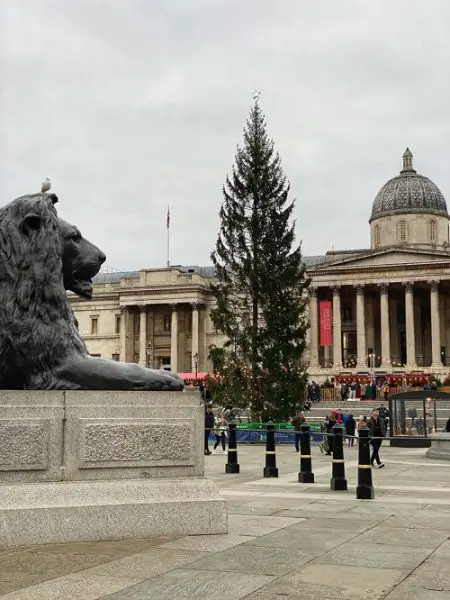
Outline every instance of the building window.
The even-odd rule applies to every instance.
[[[113,355],[112,353],[112,359],[113,361],[117,361],[117,363],[120,359],[120,355],[118,353],[114,353]]]
[[[378,225],[376,225],[374,229],[375,247],[378,248],[381,244],[381,239],[380,226]]]
[[[171,316],[170,314],[166,314],[163,318],[163,328],[164,332],[170,332],[171,330]]]
[[[406,221],[403,220],[399,222],[399,240],[402,244],[403,243],[407,241],[407,226]]]
[[[120,334],[121,324],[121,316],[117,315],[115,318],[115,332],[116,334]]]
[[[431,220],[429,226],[429,235],[430,243],[434,244],[435,242],[436,244],[436,222],[435,220]]]
[[[97,335],[98,333],[98,317],[91,317],[91,335]]]

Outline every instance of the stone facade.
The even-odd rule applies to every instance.
[[[333,251],[321,256],[304,258],[312,283],[309,306],[311,327],[308,334],[308,349],[305,359],[309,364],[310,375],[318,380],[343,372],[355,372],[371,369],[390,372],[424,370],[446,374],[450,363],[450,256],[448,216],[445,199],[435,184],[414,171],[412,154],[408,149],[403,156],[403,170],[382,187],[374,202],[370,219],[371,249]],[[94,355],[139,363],[151,367],[191,373],[211,370],[210,347],[224,344],[224,337],[215,332],[210,314],[214,304],[209,288],[214,273],[211,268],[173,266],[168,269],[150,269],[129,273],[104,273],[95,278],[93,300],[88,302],[71,295],[70,299],[89,351]],[[331,347],[320,347],[320,325],[321,301],[331,301],[333,308],[333,342]]]

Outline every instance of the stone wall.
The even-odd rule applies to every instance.
[[[0,391],[0,482],[20,482],[92,480],[96,479],[169,478],[203,477],[204,473],[203,438],[204,418],[197,394],[186,392],[43,391]]]

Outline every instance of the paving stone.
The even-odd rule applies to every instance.
[[[91,577],[96,576],[103,576],[125,578],[132,576],[134,579],[142,580],[157,576],[173,569],[183,566],[209,555],[205,552],[200,552],[193,550],[186,550],[166,548],[156,548],[145,552],[129,556],[89,569],[82,571],[82,575]]]
[[[439,561],[431,559],[420,566],[408,577],[407,582],[410,585],[419,588],[440,591],[446,591],[450,598],[450,562],[446,561]]]
[[[433,529],[439,531],[448,531],[450,534],[450,517],[439,517],[437,518],[431,514],[427,516],[422,516],[415,513],[409,517],[398,515],[392,516],[380,523],[381,527],[405,528],[414,529]]]
[[[431,530],[385,527],[378,527],[362,534],[359,539],[359,543],[365,543],[410,546],[431,546],[436,548],[449,537],[449,533]]]
[[[433,554],[431,558],[433,560],[443,560],[448,561],[448,564],[450,564],[450,540],[448,541],[447,541],[442,544],[438,548]]]
[[[383,597],[393,586],[401,580],[404,575],[400,570],[342,566],[337,569],[326,569],[322,564],[307,565],[288,574],[267,585],[256,593],[250,596],[245,600],[287,600],[347,600],[376,600]]]
[[[363,532],[379,524],[379,520],[370,520],[362,518],[347,519],[343,519],[339,516],[330,518],[326,517],[317,517],[309,518],[297,525],[291,526],[290,529],[301,530],[307,530],[312,529],[316,530],[338,531],[340,530],[350,532]]]
[[[30,551],[0,556],[0,581],[15,584],[16,589],[35,584],[94,566],[103,564],[111,561],[111,555],[82,555],[66,553],[62,554]]]
[[[234,534],[229,534],[225,535],[203,535],[183,537],[163,545],[162,548],[166,548],[188,550],[195,550],[205,552],[218,552],[241,544],[255,539],[254,537],[248,536],[242,536]]]
[[[76,579],[71,576],[67,576],[15,591],[2,596],[2,600],[66,600],[70,599],[77,600],[98,600],[113,592],[127,588],[136,584],[138,581],[132,578],[123,579],[115,577],[88,577],[81,579]]]
[[[234,572],[224,572],[196,570],[183,570],[179,569],[157,578],[144,582],[120,592],[102,597],[102,600],[195,600],[205,598],[224,598],[235,600],[240,600],[272,580],[274,578],[261,575],[242,574]]]
[[[410,585],[406,582],[400,584],[397,588],[386,596],[384,600],[450,600],[450,591],[440,591],[436,589],[425,589]],[[284,597],[283,600],[287,600]]]
[[[311,553],[309,549],[305,548],[300,550],[289,548],[283,548],[264,546],[253,546],[244,544],[216,554],[212,554],[189,565],[184,568],[191,569],[251,573],[265,575],[281,575],[286,573],[311,559]]]
[[[332,519],[336,518],[348,520],[360,519],[364,518],[363,516],[353,515],[349,515],[346,508],[346,511],[318,510],[310,510],[309,506],[304,509],[296,510],[289,510],[285,509],[279,512],[273,514],[273,516],[283,516],[295,518],[305,518],[309,519],[314,518],[323,518]]]
[[[229,515],[229,532],[241,535],[256,536],[260,536],[288,526],[299,521],[297,519],[281,517],[237,515]]]
[[[136,553],[160,546],[176,538],[165,536],[160,537],[139,539],[130,539],[113,541],[91,542],[80,542],[64,544],[58,544],[35,546],[29,548],[36,552],[63,554],[67,553],[72,554],[100,554],[106,556],[112,555],[117,558],[121,553],[125,556],[131,554]]]
[[[339,545],[358,535],[354,532],[323,530],[313,530],[303,529],[294,526],[262,536],[245,543],[242,547],[251,546],[256,546],[272,548],[278,548],[302,552],[311,556],[315,556],[334,548]]]
[[[229,507],[229,515],[232,514],[253,515],[268,516],[273,515],[274,512],[277,512],[277,510],[274,506],[268,507],[252,506],[245,505],[241,506],[237,506]]]
[[[406,546],[379,544],[370,544],[360,543],[360,537],[355,540],[344,544],[322,555],[313,561],[315,563],[356,566],[381,568],[406,569],[413,569],[435,551],[433,547]]]

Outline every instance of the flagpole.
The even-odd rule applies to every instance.
[[[170,268],[170,208],[168,205],[167,212],[166,228],[167,230],[167,260],[166,264],[167,268]]]

